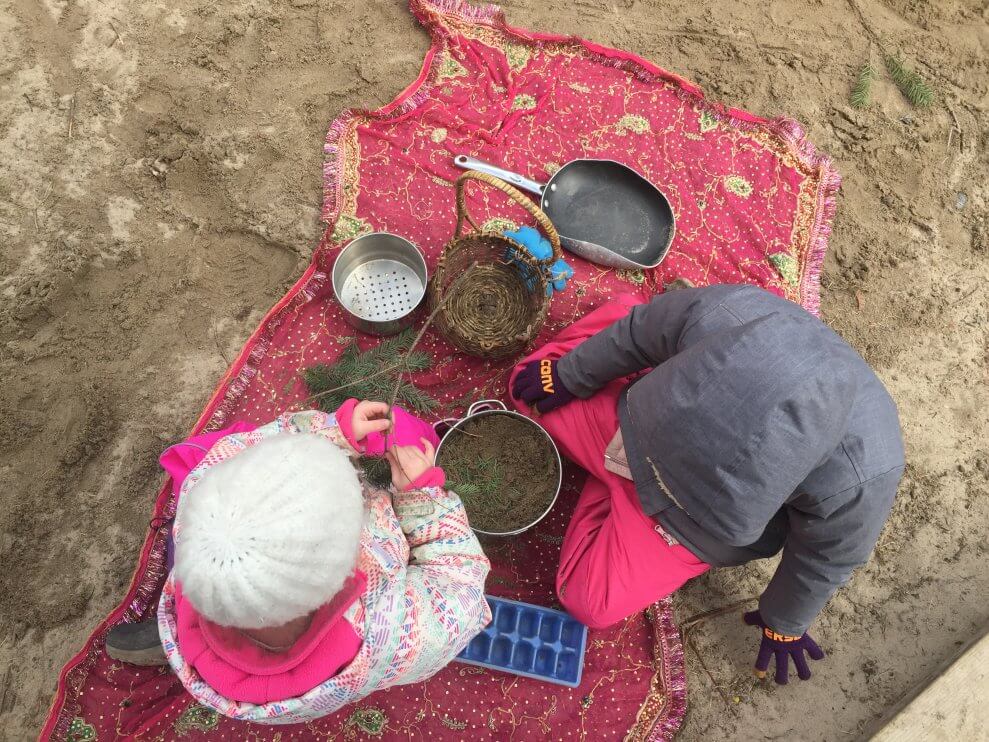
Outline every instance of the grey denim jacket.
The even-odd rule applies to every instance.
[[[716,567],[737,564],[783,552],[782,560],[759,602],[764,621],[780,633],[802,635],[837,588],[868,558],[887,519],[904,466],[904,451],[896,406],[875,373],[845,341],[801,307],[754,286],[721,286],[667,292],[633,309],[629,315],[580,345],[560,360],[561,381],[576,395],[585,398],[616,378],[630,377],[619,406],[619,418],[628,462],[643,509],[700,558]]]

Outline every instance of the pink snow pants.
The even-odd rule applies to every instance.
[[[657,524],[641,510],[634,483],[604,469],[605,450],[619,428],[617,404],[628,379],[615,380],[586,401],[579,399],[537,418],[566,456],[589,473],[565,536],[555,585],[562,605],[576,618],[593,629],[608,626],[671,594],[685,582],[710,568],[682,545],[669,545],[657,529]],[[530,360],[561,357],[589,337],[627,315],[632,307],[642,302],[631,295],[623,295],[579,320],[522,362],[513,371],[509,388],[520,368]],[[535,416],[525,403],[514,400],[515,407],[525,415]]]

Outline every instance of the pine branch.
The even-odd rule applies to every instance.
[[[402,404],[424,413],[432,412],[437,408],[438,404],[437,400],[417,388],[410,382],[403,382],[400,386],[397,398]]]
[[[428,395],[403,378],[405,374],[425,370],[431,366],[431,358],[426,354],[414,350],[438,314],[477,264],[476,260],[451,283],[414,337],[409,330],[387,339],[362,354],[354,343],[348,346],[333,366],[319,365],[304,370],[303,378],[311,394],[307,402],[316,401],[320,409],[327,412],[334,411],[350,397],[365,399],[388,399],[389,410],[398,402],[421,413],[427,413],[438,407],[438,401]],[[390,434],[385,434],[385,449],[390,449]]]
[[[927,107],[934,101],[934,91],[923,79],[920,75],[904,67],[902,60],[888,53],[885,48],[880,37],[871,27],[856,0],[847,0],[862,26],[878,48],[883,57],[885,67],[902,94],[914,105],[918,107]]]
[[[850,95],[850,102],[853,107],[858,108],[864,108],[869,105],[871,96],[871,88],[872,82],[876,74],[876,69],[869,63],[865,63],[860,70]]]
[[[392,482],[390,463],[384,458],[378,457],[362,457],[358,461],[363,473],[365,479],[371,484],[380,488],[387,488]]]
[[[905,67],[901,59],[888,55],[884,55],[884,63],[891,77],[905,98],[916,107],[927,107],[933,102],[934,92],[919,74]]]
[[[326,388],[318,392],[313,394],[304,401],[309,402],[313,401],[323,396],[330,395],[345,389],[357,387],[371,380],[385,375],[397,370],[401,364],[397,364],[383,368],[369,374],[364,371],[362,366],[352,367],[352,376],[358,377],[338,386]],[[353,394],[348,396],[357,396]]]
[[[411,352],[406,355],[404,363],[406,369],[410,372],[414,372],[426,370],[430,368],[432,364],[432,360],[429,355],[423,352]]]
[[[478,497],[485,500],[494,500],[500,498],[505,475],[503,469],[496,458],[483,456],[474,461],[455,461],[447,463],[447,474],[450,483],[448,487],[463,497],[469,498]]]
[[[333,365],[320,364],[303,370],[303,378],[311,394],[307,401],[315,402],[320,409],[330,412],[336,410],[347,398],[354,397],[362,399],[384,399],[393,392],[395,382],[402,374],[426,370],[431,366],[431,359],[426,353],[408,353],[413,341],[412,332],[406,332],[386,340],[362,353],[354,343],[348,346]],[[429,413],[439,404],[436,400],[407,381],[401,381],[396,401],[421,413]]]
[[[482,489],[480,485],[463,478],[455,480],[451,479],[448,487],[462,497],[470,498],[478,495],[482,493]]]
[[[406,356],[411,355],[440,311],[444,308],[447,302],[455,293],[465,281],[479,262],[474,261],[466,270],[451,283],[440,297],[435,306],[423,324],[418,333],[405,348]],[[389,400],[389,408],[394,406],[403,383],[403,375],[404,371],[400,369],[397,374],[391,396]]]

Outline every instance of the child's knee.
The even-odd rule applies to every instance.
[[[558,590],[560,602],[567,612],[579,621],[592,629],[602,629],[612,625],[626,617],[620,608],[609,604],[605,596],[590,594],[582,590],[567,590],[568,585],[565,581]]]

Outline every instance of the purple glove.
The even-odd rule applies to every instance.
[[[564,384],[559,376],[558,361],[550,359],[533,360],[525,365],[515,378],[512,389],[512,394],[514,398],[534,407],[539,413],[546,413],[561,407],[573,400],[575,396]]]
[[[824,659],[824,653],[812,638],[806,633],[798,637],[779,634],[765,624],[758,610],[744,613],[743,619],[746,624],[758,626],[762,629],[762,641],[755,665],[756,675],[761,678],[765,678],[771,655],[775,655],[776,665],[775,680],[779,685],[787,684],[789,679],[789,659],[792,658],[799,678],[804,681],[811,677],[811,672],[804,655],[804,650],[814,661]]]

